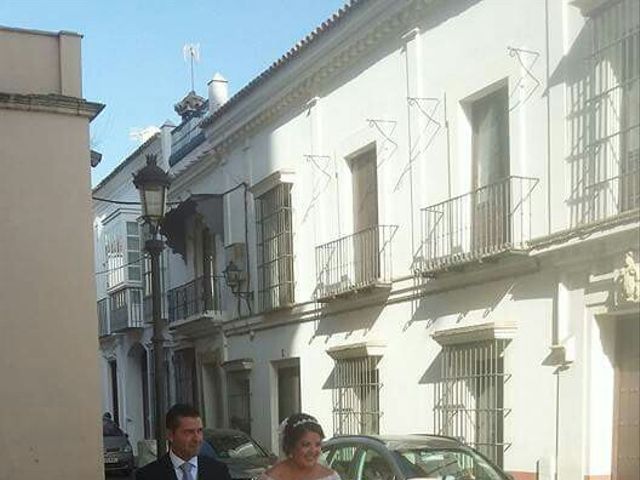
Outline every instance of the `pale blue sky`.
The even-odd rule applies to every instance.
[[[182,50],[184,43],[199,43],[201,60],[195,70],[196,91],[206,97],[206,83],[217,70],[230,81],[230,94],[235,93],[341,6],[345,0],[58,0],[0,0],[0,25],[58,31],[69,30],[83,34],[83,85],[85,98],[104,103],[108,106],[92,124],[92,147],[103,153],[103,161],[92,173],[93,184],[97,183],[138,145],[129,138],[130,129],[162,124],[166,119],[179,122],[172,106],[190,90],[189,68],[183,59]]]

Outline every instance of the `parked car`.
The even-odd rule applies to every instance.
[[[134,470],[134,457],[132,448],[127,435],[113,422],[103,421],[103,458],[105,471],[110,472],[120,472],[128,475]]]
[[[201,455],[208,455],[228,465],[232,480],[249,480],[257,477],[277,461],[277,457],[262,446],[248,435],[240,430],[226,429],[205,429],[203,447],[200,452]]]
[[[431,435],[406,435],[404,436],[337,436],[325,442],[322,449],[324,462],[339,474],[342,480],[397,480],[420,479],[463,480],[507,480],[511,478],[480,453],[453,438]]]

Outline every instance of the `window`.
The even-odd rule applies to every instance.
[[[378,196],[377,165],[376,152],[375,148],[372,148],[357,156],[351,161],[352,185],[352,189],[354,225],[354,233],[378,225]]]
[[[341,479],[352,479],[356,477],[356,455],[358,451],[357,446],[342,446],[334,448],[336,449],[329,453],[329,466],[336,472],[337,472]]]
[[[278,403],[278,422],[280,423],[291,415],[301,411],[300,390],[300,371],[299,362],[296,358],[293,364],[286,364],[277,367]]]
[[[259,309],[264,312],[293,304],[294,300],[294,272],[293,274],[291,184],[281,183],[256,199],[256,215],[258,278],[258,295]]]
[[[394,480],[395,476],[394,477],[393,469],[388,461],[384,457],[374,450],[369,448],[364,451],[364,460],[358,476],[358,480]]]
[[[472,130],[473,171],[474,193],[472,197],[473,234],[472,238],[474,250],[488,251],[508,241],[510,204],[508,179],[510,170],[509,141],[509,132],[508,89],[506,85],[472,103],[471,108]]]
[[[504,179],[509,176],[509,134],[508,89],[506,85],[497,90],[475,101],[471,105],[472,135],[473,167],[474,188],[481,188]]]
[[[107,288],[111,288],[123,282],[124,280],[124,271],[123,273],[124,257],[123,246],[120,238],[112,231],[105,235],[105,255],[107,262]]]
[[[198,398],[197,391],[197,381],[195,355],[195,350],[192,348],[187,348],[175,352],[173,357],[176,387],[176,401],[179,403],[185,403],[195,405]]]
[[[251,431],[250,388],[249,370],[241,370],[237,371],[232,371],[227,373],[228,402],[229,414],[229,423],[230,427],[240,430],[250,435]]]
[[[126,222],[126,237],[127,253],[128,275],[128,280],[133,281],[141,281],[141,270],[140,257],[141,247],[139,226],[137,222]]]
[[[380,277],[379,237],[377,227],[379,222],[378,215],[378,197],[377,160],[375,148],[372,148],[357,156],[351,161],[354,235],[351,240],[353,252],[354,283],[357,285],[368,284]]]
[[[632,209],[640,208],[640,19],[640,4],[635,0],[621,0],[610,4],[596,12],[590,21],[593,37],[590,61],[591,75],[589,79],[586,109],[589,114],[587,122],[587,160],[582,173],[585,202],[582,222],[594,221]]]
[[[377,367],[379,357],[368,356],[364,357],[336,359],[334,371],[333,406],[334,431],[338,434],[378,434],[381,413],[379,406],[379,393],[381,385],[379,381],[379,373]]]
[[[508,340],[492,340],[488,341],[444,346],[441,352],[441,377],[435,388],[435,419],[436,433],[462,439],[501,466],[506,445],[504,438],[504,418],[507,411],[504,405],[504,385],[509,376],[505,373],[504,352]]]

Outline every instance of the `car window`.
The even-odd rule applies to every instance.
[[[329,459],[332,453],[333,453],[333,449],[329,448],[327,449],[323,449],[319,458],[318,461],[320,464],[326,467],[329,467]]]
[[[365,449],[358,471],[357,480],[394,480],[395,476],[394,477],[393,469],[387,459],[386,459],[376,451],[372,449]]]
[[[243,434],[237,433],[217,433],[210,436],[206,436],[205,440],[212,446],[218,458],[223,459],[238,458],[267,457],[266,453],[249,437]]]
[[[341,480],[356,480],[356,460],[358,457],[358,449],[354,446],[339,446],[334,448],[333,452],[329,459],[329,466],[340,475]]]
[[[502,480],[502,476],[482,457],[469,450],[453,450],[406,449],[408,450],[395,451],[394,454],[401,469],[406,473],[408,478],[416,477],[443,480]]]

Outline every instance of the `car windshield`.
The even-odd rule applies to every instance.
[[[267,457],[267,454],[250,438],[244,434],[236,433],[218,433],[206,437],[206,441],[210,444],[219,458],[223,459],[244,458]]]
[[[405,448],[392,451],[398,462],[400,467],[409,478],[421,478],[445,480],[503,480],[503,476],[484,458],[470,450],[455,449],[447,450],[437,450],[422,448]]]

